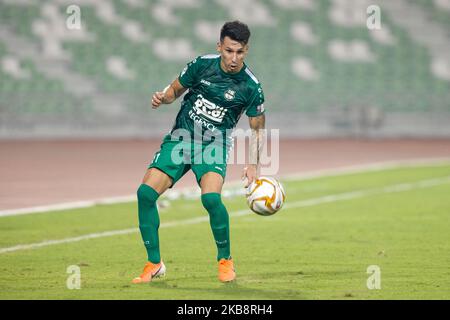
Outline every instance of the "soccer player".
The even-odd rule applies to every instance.
[[[224,23],[220,33],[220,40],[217,44],[218,54],[201,55],[189,63],[175,80],[161,92],[155,92],[152,97],[152,106],[155,110],[162,104],[170,104],[187,91],[183,99],[173,127],[170,133],[164,137],[160,150],[155,155],[137,191],[139,226],[148,257],[148,261],[141,275],[133,279],[133,283],[144,283],[165,274],[166,269],[160,254],[158,230],[160,223],[156,202],[159,196],[174,185],[188,170],[192,170],[201,189],[201,200],[210,217],[210,224],[217,248],[218,274],[219,281],[226,282],[234,280],[236,276],[230,249],[230,236],[228,212],[221,199],[221,193],[226,173],[227,159],[232,144],[229,133],[236,125],[243,112],[248,116],[251,129],[249,163],[244,169],[242,178],[247,180],[247,186],[257,178],[258,167],[263,138],[265,122],[264,107],[264,95],[259,81],[243,61],[249,50],[248,41],[251,34],[247,25],[238,21]],[[217,147],[208,149],[212,145]]]

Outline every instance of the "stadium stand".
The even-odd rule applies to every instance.
[[[238,6],[230,6],[226,0],[77,0],[0,0],[0,137],[43,137],[112,136],[117,137],[158,135],[168,130],[177,107],[160,108],[157,115],[149,109],[149,98],[151,93],[162,88],[180,72],[188,61],[199,55],[214,51],[221,25],[227,20],[240,19],[248,23],[252,31],[248,63],[262,82],[271,119],[269,128],[298,119],[300,126],[284,126],[288,135],[346,135],[361,134],[373,136],[417,135],[450,136],[450,0],[391,1],[343,0],[240,0]],[[381,9],[381,30],[369,30],[366,26],[368,5],[377,4]],[[80,7],[81,29],[71,29],[66,25],[73,13],[67,9],[72,5]]]

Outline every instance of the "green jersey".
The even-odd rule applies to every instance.
[[[220,68],[221,56],[212,54],[198,57],[189,63],[180,74],[178,78],[182,86],[189,89],[185,95],[171,133],[178,129],[183,129],[189,131],[192,139],[197,140],[193,132],[201,132],[202,136],[216,136],[220,135],[228,143],[230,131],[234,129],[239,119],[244,112],[250,117],[258,116],[264,113],[264,95],[260,83],[250,70],[245,64],[239,72],[234,74],[225,72]],[[206,143],[211,142],[206,139]],[[205,140],[201,141],[205,144]]]

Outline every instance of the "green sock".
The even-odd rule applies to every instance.
[[[223,258],[227,259],[231,258],[230,253],[229,219],[228,213],[226,209],[221,200],[221,197],[219,193],[206,193],[201,196],[202,203],[205,208],[208,212],[210,217],[210,223],[211,227],[218,251],[217,260],[219,260]]]
[[[161,260],[160,256],[158,231],[160,223],[156,200],[158,199],[159,195],[153,188],[145,184],[141,184],[137,192],[138,204],[139,227],[141,234],[148,256],[148,261],[155,263],[159,263]]]

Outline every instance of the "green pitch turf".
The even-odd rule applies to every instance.
[[[160,211],[161,219],[160,239],[162,256],[167,266],[167,276],[144,285],[133,285],[130,280],[140,273],[145,262],[146,254],[137,229],[127,234],[115,235],[0,253],[0,299],[450,299],[450,164],[408,167],[311,179],[301,181],[283,180],[287,196],[286,206],[274,216],[263,217],[241,211],[247,208],[243,196],[223,199],[230,213],[232,251],[237,271],[237,281],[224,285],[217,280],[216,251],[208,221],[195,221],[191,219],[207,216],[199,200],[178,200],[170,202],[170,206]],[[137,228],[137,203],[111,205],[100,205],[91,208],[6,217],[0,217],[0,250],[22,244],[30,244],[76,237],[89,234]],[[67,267],[77,264],[81,271],[81,289],[67,289]],[[368,278],[376,275],[367,272],[370,265],[380,269],[379,289],[367,285]]]

